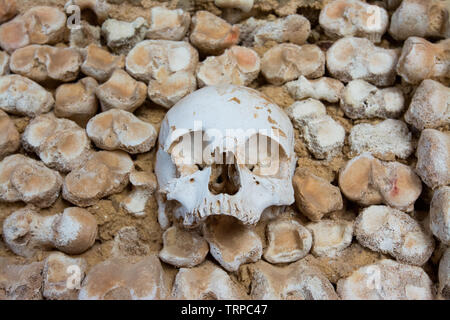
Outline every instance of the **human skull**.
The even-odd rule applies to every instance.
[[[245,224],[257,224],[264,209],[288,205],[294,202],[292,179],[296,161],[292,123],[282,109],[270,102],[258,91],[244,87],[228,85],[206,87],[192,93],[181,100],[168,111],[161,125],[155,169],[159,187],[157,198],[160,206],[159,213],[159,221],[163,228],[168,227],[170,214],[187,227],[194,227],[211,215],[228,215],[236,218]]]

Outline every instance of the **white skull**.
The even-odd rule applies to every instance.
[[[155,170],[159,186],[158,201],[160,205],[159,221],[163,228],[168,226],[168,214],[172,214],[175,219],[180,220],[188,227],[196,225],[211,215],[228,215],[236,218],[245,224],[254,224],[258,222],[263,211],[269,207],[289,205],[294,202],[292,176],[295,169],[296,157],[294,151],[294,140],[292,123],[282,109],[270,102],[258,91],[244,87],[228,85],[217,87],[212,86],[203,88],[192,93],[181,100],[168,111],[161,125]]]

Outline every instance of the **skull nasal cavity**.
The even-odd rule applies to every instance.
[[[235,165],[235,161],[231,161],[234,163],[230,163],[227,161],[222,161],[225,163],[216,164],[216,163],[211,166],[211,174],[209,182],[209,189],[211,193],[215,194],[219,194],[223,193],[232,195],[237,193],[240,188],[240,180],[239,173]],[[223,160],[227,159],[224,154]]]

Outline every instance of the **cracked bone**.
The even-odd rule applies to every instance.
[[[434,300],[432,282],[426,273],[422,268],[401,263],[388,259],[384,259],[376,263],[362,267],[353,272],[349,277],[340,279],[337,284],[337,291],[342,300]]]
[[[17,75],[0,76],[0,108],[8,113],[20,115],[25,115],[30,117],[34,117],[40,114],[49,112],[54,104],[54,99],[51,93],[35,82],[25,77]]]
[[[145,19],[141,17],[137,17],[133,22],[120,21],[115,19],[109,19],[105,21],[102,25],[102,34],[106,41],[107,45],[114,53],[126,55],[135,45],[144,40],[148,29],[148,25]]]
[[[365,80],[376,86],[388,86],[394,84],[396,76],[396,67],[398,59],[398,54],[397,50],[384,48],[375,46],[370,40],[363,38],[348,37],[337,40],[329,49],[326,54],[326,59],[327,69],[334,78],[346,83],[356,79],[360,79]]]
[[[87,210],[75,207],[65,209],[62,213],[46,216],[41,215],[36,211],[31,208],[26,208],[16,211],[6,218],[3,224],[3,234],[6,245],[16,254],[25,257],[31,257],[41,250],[50,250],[54,248],[68,254],[80,254],[86,251],[94,244],[97,233],[97,223],[94,217]]]
[[[20,135],[15,126],[13,121],[10,118],[4,111],[0,110],[0,132],[2,133],[0,136],[0,160],[9,154],[13,153],[19,149],[20,145]]]
[[[274,266],[264,261],[260,261],[254,264],[246,265],[247,271],[251,280],[251,298],[257,300],[337,300],[338,298],[333,286],[325,276],[317,268],[306,263],[301,260],[283,267]]]
[[[164,262],[180,268],[192,268],[202,263],[205,259],[209,251],[209,246],[207,242],[198,232],[186,229],[176,226],[172,226],[163,233],[163,247],[159,254],[159,258]]]
[[[345,130],[341,125],[328,115],[324,115],[320,117],[310,119],[312,120],[307,121],[303,129],[303,134],[308,150],[318,159],[331,159],[339,153],[344,145],[345,135]]]
[[[403,113],[405,101],[401,89],[397,87],[392,87],[380,89],[363,80],[356,79],[349,82],[342,92],[342,95],[340,101],[340,106],[344,111],[346,116],[352,119],[383,118],[397,118]]]
[[[247,299],[247,296],[243,289],[233,282],[228,273],[211,262],[207,260],[206,262],[196,267],[190,268],[181,268],[177,274],[174,283],[171,296],[175,299],[180,300],[234,300]]]
[[[266,231],[268,245],[264,252],[264,259],[271,263],[288,263],[296,261],[306,256],[310,251],[312,244],[312,237],[310,231],[295,220],[291,219],[281,219],[270,222],[267,226]]]
[[[257,53],[253,50],[245,47],[238,46],[234,46],[225,51],[221,56],[213,56],[207,57],[204,61],[200,63],[197,69],[197,75],[198,83],[200,87],[211,85],[220,85],[231,84],[248,86],[251,82],[257,78],[260,70],[260,59]]]
[[[84,129],[80,127],[74,122],[68,119],[58,118],[52,113],[48,113],[37,117],[30,121],[22,136],[22,140],[23,146],[27,151],[36,153],[45,164],[51,168],[66,173],[83,165],[87,160],[92,150],[90,141]]]
[[[133,168],[133,162],[128,154],[121,151],[99,151],[90,155],[89,159],[85,162],[83,166],[72,171],[66,176],[63,185],[62,195],[64,199],[80,207],[86,207],[92,205],[102,198],[112,194],[121,192],[125,188],[129,181],[129,175]]]
[[[366,206],[370,205],[383,203],[399,210],[410,211],[414,210],[414,204],[420,195],[422,190],[421,180],[419,178],[410,167],[398,162],[386,162],[376,159],[367,153],[363,154],[352,159],[340,170],[339,179],[339,185],[344,195],[350,200]]]
[[[190,41],[200,52],[210,55],[215,55],[223,53],[224,50],[238,43],[239,39],[239,27],[231,25],[221,18],[207,11],[197,11],[192,19],[192,30],[190,34]]]
[[[45,261],[43,272],[43,288],[42,293],[44,298],[51,300],[75,300],[78,296],[78,290],[77,286],[79,286],[85,275],[85,271],[87,266],[85,259],[81,258],[73,258],[60,252],[56,252],[49,255]]]
[[[146,98],[147,87],[144,82],[137,81],[130,76],[127,72],[121,69],[116,69],[108,81],[97,87],[95,91],[97,97],[100,101],[102,111],[105,111],[116,108],[131,112],[135,110],[143,104]]]
[[[5,51],[10,52],[30,44],[55,44],[63,40],[66,24],[66,17],[65,13],[54,7],[46,6],[34,6],[21,15],[17,16],[12,20],[1,25],[0,28],[0,45]]]
[[[325,69],[325,55],[319,47],[315,45],[307,44],[300,46],[288,43],[283,43],[275,46],[268,50],[264,55],[261,61],[261,72],[269,83],[276,85],[281,85],[289,81],[296,79],[302,75],[308,78],[318,78],[324,75]]]
[[[33,159],[18,154],[5,157],[0,163],[0,199],[7,202],[23,201],[34,205],[41,208],[49,207],[54,203],[59,196],[62,183],[62,179],[59,173],[48,168],[42,163]]]
[[[445,6],[445,1],[427,0],[404,0],[392,15],[389,31],[395,40],[405,40],[411,36],[415,36],[425,38],[446,38],[450,37],[450,33],[449,8]]]
[[[148,152],[156,143],[157,133],[153,125],[138,118],[132,113],[119,109],[111,109],[97,115],[90,119],[86,127],[86,132],[89,137],[97,147],[106,150],[122,150],[132,154]]]
[[[75,80],[79,74],[82,58],[79,52],[73,48],[66,48],[54,47],[46,45],[31,45],[18,49],[11,55],[10,62],[10,68],[12,72],[22,75],[40,83],[42,83],[53,80],[54,81],[69,82]]]
[[[435,190],[433,196],[430,206],[430,228],[433,234],[443,243],[450,246],[450,187],[444,186],[440,188]]]
[[[447,185],[450,183],[450,172],[448,169],[450,166],[450,134],[447,132],[443,132],[433,129],[426,129],[421,132],[416,152],[417,161],[416,166],[416,172],[425,184],[429,187],[433,189],[440,186]]]
[[[143,216],[146,214],[145,210],[147,203],[149,199],[154,193],[157,188],[156,178],[153,174],[141,171],[132,171],[129,178],[130,182],[133,186],[131,193],[121,202],[121,206],[129,213],[137,217]]]
[[[55,93],[55,103],[54,112],[55,116],[62,118],[66,118],[75,122],[81,127],[85,127],[90,118],[91,118],[97,113],[98,103],[95,93],[95,89],[98,85],[97,81],[94,78],[86,77],[75,83],[65,84],[58,87]]]
[[[312,98],[318,100],[324,100],[331,103],[335,103],[339,101],[344,85],[338,80],[331,78],[326,77],[322,77],[317,79],[309,80],[302,75],[296,80],[288,82],[284,85],[292,97],[296,100],[302,100],[308,98]]]
[[[132,259],[117,257],[106,260],[94,266],[87,274],[82,284],[78,297],[79,300],[154,300],[165,299],[167,296],[167,290],[164,278],[164,272],[160,262],[156,255],[150,255],[145,257]]]
[[[89,44],[85,50],[84,55],[84,61],[81,66],[81,71],[86,75],[94,78],[100,82],[104,82],[108,80],[116,69],[124,69],[125,60],[124,56],[117,56],[110,53],[106,50],[99,46],[94,44]]]
[[[389,16],[386,10],[380,6],[368,4],[362,1],[354,0],[338,0],[330,2],[324,6],[320,13],[319,20],[320,25],[323,29],[326,35],[334,39],[351,36],[362,37],[366,38],[373,42],[380,43],[382,35],[386,32],[389,22]]]
[[[244,226],[234,218],[230,217],[212,217],[205,223],[203,233],[205,238],[208,242],[210,247],[210,253],[224,269],[230,272],[234,272],[238,270],[241,264],[255,262],[261,259],[262,253],[262,244],[261,240],[251,227]]]
[[[344,249],[351,245],[353,236],[353,222],[342,220],[320,220],[322,221],[308,223],[306,226],[311,233],[313,238],[313,242],[311,251],[314,256],[321,257],[321,256],[334,257],[338,255]]]
[[[33,262],[26,264],[19,264],[16,259],[4,257],[0,257],[0,300],[42,300],[42,287],[44,262]]]
[[[402,159],[406,159],[413,153],[414,149],[412,142],[412,138],[407,126],[403,121],[391,119],[388,119],[374,125],[368,123],[364,123],[356,125],[351,129],[348,139],[351,150],[354,154],[360,154],[365,152],[369,152],[378,157],[384,158],[386,157],[395,156]]]
[[[447,87],[436,81],[429,79],[427,79],[422,81],[416,90],[413,96],[407,112],[405,114],[405,121],[415,127],[416,129],[421,130],[428,128],[435,128],[450,124],[450,88]]]
[[[339,187],[334,186],[325,179],[315,176],[307,169],[302,168],[297,169],[293,178],[293,184],[295,195],[296,205],[300,212],[301,212],[312,221],[318,221],[325,215],[334,211],[341,210],[343,207],[343,202]]]
[[[191,20],[190,14],[181,9],[170,10],[164,7],[157,6],[150,9],[150,25],[146,34],[146,39],[159,39],[179,41],[184,38],[189,28]]]
[[[425,230],[419,223],[407,214],[391,207],[379,205],[372,205],[361,212],[358,216],[355,222],[355,234],[356,238],[360,244],[374,251],[379,252],[393,256],[398,261],[414,265],[420,266],[426,263],[433,253],[434,247],[434,241],[432,235]]]
[[[193,226],[213,215],[229,215],[248,225],[256,224],[265,209],[272,206],[290,205],[295,201],[291,181],[295,166],[296,158],[293,148],[294,141],[292,125],[287,115],[277,106],[269,101],[259,92],[249,88],[229,85],[220,87],[210,86],[197,90],[184,98],[168,111],[161,125],[155,171],[158,181],[161,207],[164,207],[164,197],[170,204],[176,204],[177,208],[160,214],[160,221],[165,221],[164,215],[180,220],[186,226]],[[202,130],[206,132],[205,139],[209,142],[208,147],[215,157],[203,156],[199,152],[183,150],[194,136],[187,132],[197,130],[194,122],[202,120]],[[234,164],[224,162],[219,160],[225,151],[232,155]],[[222,184],[213,182],[220,176],[226,181]],[[263,147],[259,148],[256,143],[260,133],[259,140]],[[202,166],[201,170],[197,167],[197,163]],[[228,141],[224,147],[223,141]],[[251,160],[249,154],[253,155]]]
[[[134,77],[140,80],[148,83],[148,95],[150,99],[157,104],[167,108],[171,107],[182,98],[196,89],[197,85],[195,75],[195,71],[198,61],[198,53],[188,42],[180,41],[158,40],[147,40],[139,43],[128,54],[126,60],[126,70]]]
[[[432,43],[420,37],[409,37],[404,43],[402,48],[401,55],[398,61],[396,68],[397,73],[408,83],[417,84],[426,79],[431,79],[442,82],[449,81],[450,77],[450,38],[436,43]]]

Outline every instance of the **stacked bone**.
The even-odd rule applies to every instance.
[[[69,29],[70,15],[55,5],[28,7],[17,0],[0,0],[0,221],[0,299],[450,299],[450,30],[449,9],[439,0],[374,1],[346,0],[327,1],[307,10],[308,17],[296,13],[301,1],[210,0],[205,12],[172,0],[165,6],[145,7],[140,0],[71,0],[82,12],[80,25]],[[211,114],[222,114],[229,129],[246,122],[275,130],[282,155],[276,162],[283,170],[267,174],[261,163],[225,170],[210,159],[196,164],[177,163],[187,154],[174,153],[181,136],[169,138],[179,128],[172,121],[211,120]],[[66,285],[73,271],[79,276],[75,286]],[[240,202],[231,208],[234,194]],[[274,160],[266,153],[264,161]],[[224,103],[220,98],[232,94]]]

